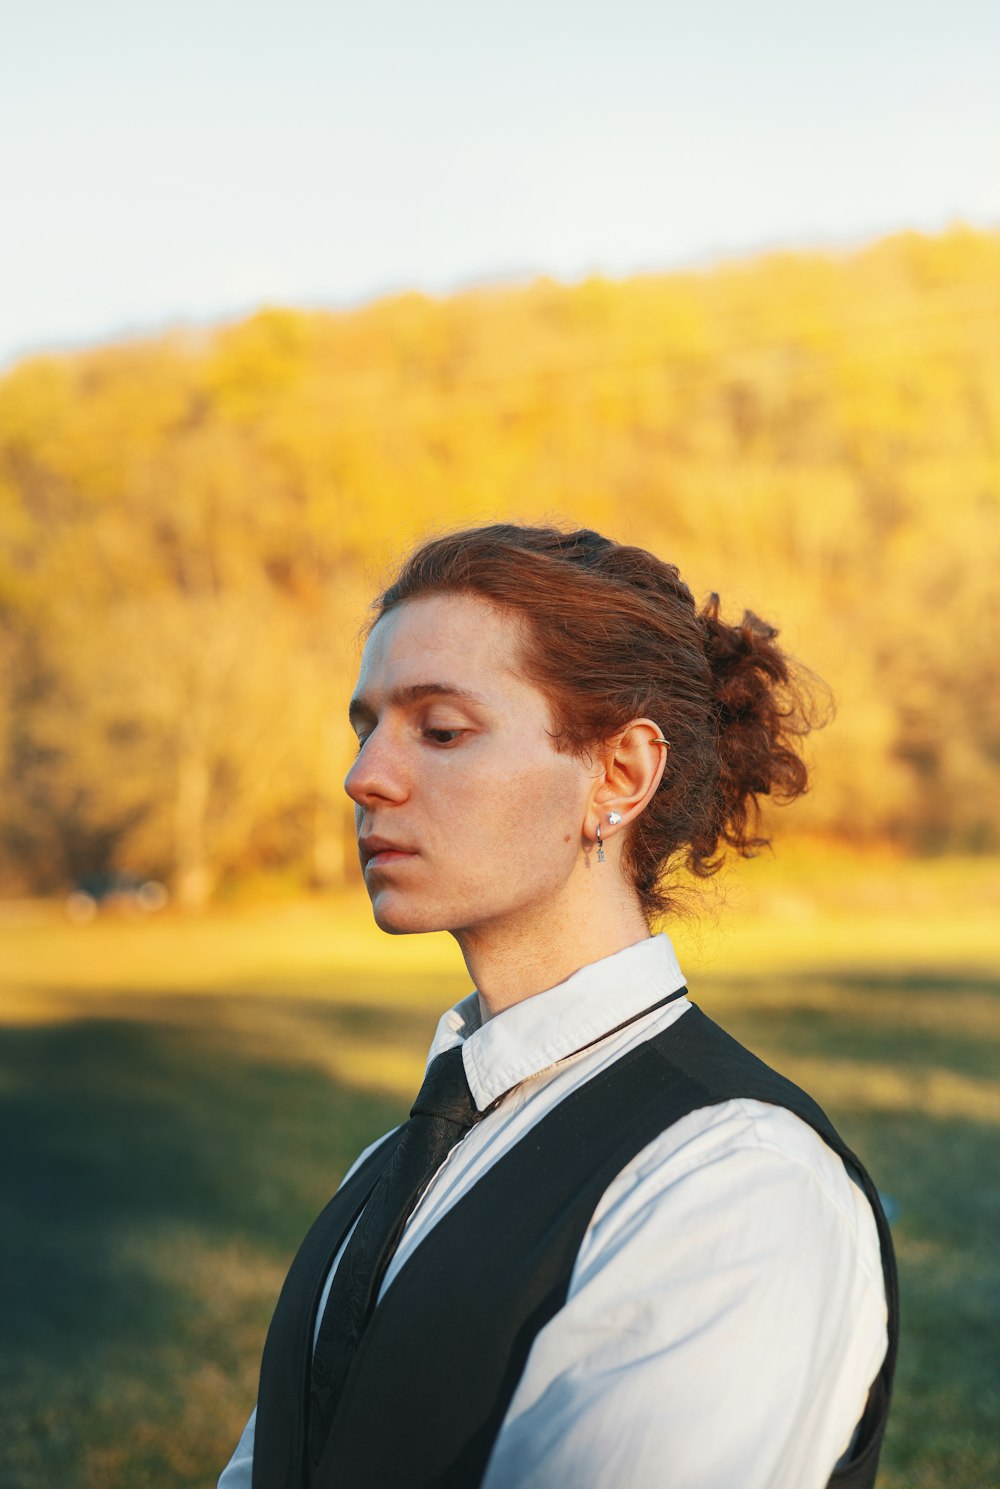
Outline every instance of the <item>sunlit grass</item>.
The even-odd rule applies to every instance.
[[[5,1147],[0,1359],[6,1402],[0,1481],[14,1489],[171,1489],[212,1483],[254,1399],[261,1341],[285,1267],[307,1225],[361,1146],[403,1116],[439,1012],[469,987],[462,962],[448,938],[386,938],[371,928],[364,904],[351,895],[340,900],[238,905],[202,918],[69,925],[51,905],[7,907],[0,933],[3,986],[0,1071]],[[880,1482],[884,1489],[981,1489],[1000,1480],[994,1359],[1000,1312],[1000,1196],[994,1175],[1000,1108],[1000,995],[996,971],[996,864],[808,863],[753,866],[702,921],[682,925],[677,937],[695,998],[733,1032],[815,1093],[901,1209],[895,1230],[901,1265],[905,1327],[898,1391]]]
[[[32,993],[28,1006],[57,1017],[66,997],[80,991],[131,995],[139,991],[202,992],[218,988],[271,995],[281,984],[297,995],[328,999],[337,979],[354,974],[387,978],[378,1002],[390,1000],[392,978],[398,979],[398,997],[409,1005],[426,995],[428,1007],[439,1009],[441,979],[468,987],[464,966],[450,936],[387,937],[373,926],[361,889],[338,896],[238,903],[187,919],[167,913],[145,919],[101,918],[89,925],[70,925],[57,901],[0,904],[3,967],[0,976],[0,1017],[17,1017],[18,993]],[[669,929],[689,974],[853,967],[995,969],[1000,945],[1000,860],[983,858],[928,860],[866,858],[814,847],[758,858],[685,893],[681,915],[670,922]]]

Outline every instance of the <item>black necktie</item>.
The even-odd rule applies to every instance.
[[[313,1355],[309,1434],[309,1454],[314,1467],[321,1456],[356,1350],[376,1303],[382,1280],[407,1220],[423,1192],[452,1148],[480,1118],[465,1075],[461,1045],[435,1057],[391,1157],[371,1194],[347,1244],[333,1280]]]

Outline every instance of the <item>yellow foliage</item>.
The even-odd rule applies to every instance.
[[[338,878],[349,824],[337,785],[350,745],[339,720],[366,600],[400,552],[431,530],[493,518],[552,519],[598,527],[676,560],[696,591],[719,590],[732,613],[747,604],[782,626],[786,641],[830,681],[841,702],[837,724],[816,742],[817,789],[786,821],[813,832],[924,847],[990,848],[1000,843],[1000,678],[995,574],[1000,571],[1000,236],[958,227],[936,238],[904,233],[851,255],[781,254],[705,272],[473,291],[438,300],[412,293],[339,314],[272,308],[215,331],[26,361],[0,380],[0,772],[4,787],[0,826],[8,883],[51,887],[86,868],[130,865],[179,879],[197,859],[202,883],[253,868],[295,863],[305,877]]]

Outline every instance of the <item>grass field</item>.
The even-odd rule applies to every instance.
[[[57,906],[7,906],[0,914],[0,1096],[4,1114],[0,1364],[5,1407],[0,1483],[13,1489],[172,1489],[213,1484],[253,1403],[262,1337],[287,1263],[305,1228],[361,1145],[403,1116],[439,1011],[468,988],[448,938],[388,939],[371,930],[364,905],[350,899],[233,906],[197,921],[64,923]],[[996,863],[825,865],[793,862],[755,870],[730,890],[727,907],[677,934],[695,998],[734,1033],[816,1094],[899,1208],[894,1227],[902,1276],[904,1331],[896,1399],[883,1461],[881,1489],[987,1489],[999,1483],[1000,1193],[996,1175],[1000,1114],[1000,985],[996,976],[1000,869]]]

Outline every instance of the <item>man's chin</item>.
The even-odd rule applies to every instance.
[[[379,929],[390,935],[401,935],[425,933],[446,929],[442,923],[426,910],[422,912],[416,907],[398,903],[393,904],[391,895],[377,894],[372,901],[372,911],[374,920]]]

